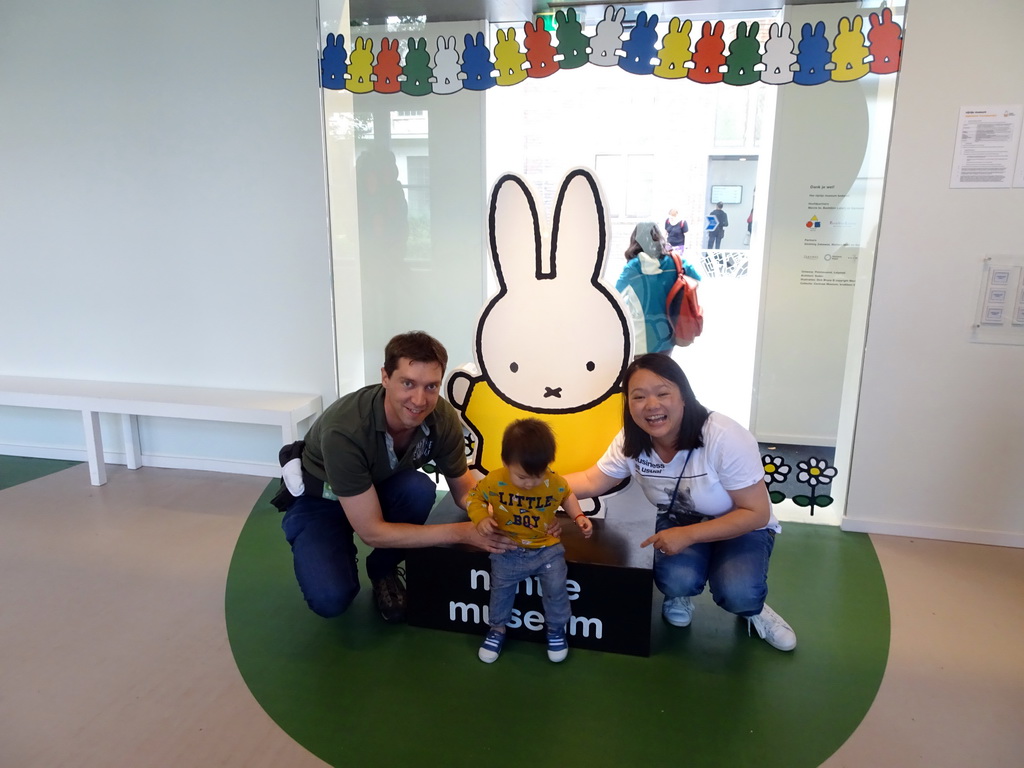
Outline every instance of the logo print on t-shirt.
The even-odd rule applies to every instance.
[[[689,487],[678,489],[675,494],[670,500],[670,504],[658,504],[657,508],[659,512],[669,512],[673,514],[695,514],[696,510]],[[671,491],[666,488],[666,493],[671,495]]]

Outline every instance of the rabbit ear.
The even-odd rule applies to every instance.
[[[490,247],[496,277],[503,294],[509,282],[530,281],[541,278],[541,250],[542,242],[535,198],[528,184],[515,174],[506,174],[497,181],[491,193],[489,217]],[[532,265],[529,259],[532,254]]]
[[[586,275],[589,282],[595,282],[600,276],[604,262],[606,241],[605,211],[599,187],[593,176],[585,169],[575,169],[567,175],[560,188],[555,208],[551,237],[551,266],[542,275],[546,278],[562,278],[569,274],[579,277]]]

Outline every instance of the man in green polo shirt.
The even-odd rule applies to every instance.
[[[467,495],[476,482],[467,469],[462,428],[455,410],[439,396],[448,353],[438,341],[422,331],[396,335],[386,346],[381,383],[365,387],[338,399],[313,423],[302,446],[300,487],[289,486],[295,496],[287,504],[282,526],[292,550],[296,577],[309,607],[324,618],[342,614],[360,590],[353,533],[373,549],[365,562],[378,610],[387,622],[403,621],[405,614],[405,587],[400,567],[405,549],[456,543],[468,544],[489,552],[506,551],[516,546],[502,535],[483,536],[471,521],[424,526],[435,499],[436,484],[418,468],[430,462],[446,477],[455,502],[465,510]]]

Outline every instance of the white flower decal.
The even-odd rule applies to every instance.
[[[762,459],[764,470],[764,480],[766,484],[781,483],[785,481],[791,469],[780,455],[774,457],[769,454],[765,454]]]
[[[835,468],[829,466],[827,461],[823,459],[820,460],[812,457],[805,462],[798,462],[798,467],[800,471],[797,476],[798,481],[813,487],[819,484],[828,484],[837,473]]]

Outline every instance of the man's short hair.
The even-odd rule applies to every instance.
[[[404,358],[413,362],[426,363],[438,363],[444,371],[447,365],[448,355],[444,346],[436,339],[423,331],[412,331],[394,336],[385,346],[384,372],[389,376],[397,369],[400,360]]]
[[[504,465],[517,464],[530,476],[540,476],[555,459],[556,443],[552,429],[547,423],[535,418],[527,418],[514,421],[505,430],[502,441],[501,460]]]

